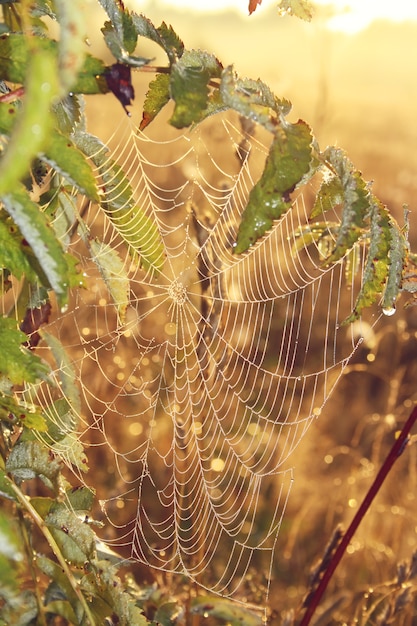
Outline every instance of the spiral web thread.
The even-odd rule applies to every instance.
[[[126,246],[102,212],[91,206],[85,217],[92,237],[98,237],[116,249],[131,280],[130,304],[124,321],[120,320],[101,277],[76,235],[75,245],[89,288],[75,292],[70,309],[60,314],[47,331],[56,334],[71,355],[83,399],[78,416],[80,441],[87,445],[91,468],[87,482],[94,480],[101,501],[104,539],[125,555],[163,571],[185,574],[204,588],[227,597],[245,598],[245,585],[252,571],[262,572],[267,593],[276,544],[293,478],[291,455],[319,413],[363,336],[356,326],[340,325],[351,310],[359,285],[347,284],[344,262],[325,268],[315,243],[296,252],[296,231],[307,223],[307,209],[301,195],[296,198],[293,207],[262,240],[243,255],[233,255],[233,244],[248,194],[260,174],[268,150],[267,137],[246,130],[238,118],[218,117],[185,135],[175,132],[163,142],[137,133],[131,121],[123,118],[109,141],[110,154],[129,176],[139,206],[156,222],[163,239],[166,257],[161,275],[138,268],[127,253]],[[73,461],[75,441],[60,449],[69,464]]]

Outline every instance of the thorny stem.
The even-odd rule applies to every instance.
[[[57,560],[79,601],[84,611],[89,626],[95,626],[95,621],[91,612],[86,599],[82,593],[67,563],[64,558],[58,545],[42,518],[26,497],[10,478],[7,479],[21,506],[25,509],[46,539]]]
[[[347,530],[335,551],[331,560],[310,600],[305,612],[298,626],[308,626],[313,615],[325,591],[332,576],[359,525],[369,508],[396,460],[401,455],[409,440],[409,434],[417,419],[417,405],[411,413],[406,422],[400,434],[394,443],[378,473]]]

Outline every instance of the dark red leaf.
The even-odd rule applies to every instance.
[[[127,114],[130,115],[126,107],[131,104],[135,96],[133,86],[131,82],[131,70],[130,66],[119,63],[116,63],[106,69],[104,76],[109,90],[118,98]]]
[[[20,330],[29,336],[27,346],[32,349],[38,345],[40,338],[38,331],[41,325],[48,322],[51,310],[51,306],[50,302],[46,302],[39,307],[33,308],[27,308],[25,316],[20,326]]]

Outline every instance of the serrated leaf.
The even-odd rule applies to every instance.
[[[49,486],[52,488],[56,486],[61,470],[61,461],[47,448],[41,443],[35,440],[23,441],[15,445],[11,451],[6,463],[6,470],[11,473],[19,480],[28,480],[38,476]]]
[[[130,12],[123,6],[123,3],[112,0],[98,0],[106,12],[110,19],[110,25],[108,21],[103,30],[105,40],[107,44],[106,34],[110,29],[114,29],[115,34],[116,33],[120,43],[120,49],[124,49],[129,54],[135,51],[138,34]],[[112,48],[109,49],[113,52]]]
[[[67,290],[69,285],[68,264],[62,247],[49,224],[44,213],[40,211],[38,205],[31,201],[26,191],[22,185],[16,185],[14,191],[4,195],[2,199],[6,210],[17,225],[25,239],[30,246],[49,282],[50,287],[54,290],[61,304],[64,304],[67,299]]]
[[[311,21],[314,13],[314,8],[312,3],[308,0],[281,0],[278,8],[280,15],[290,15],[295,16],[303,20],[307,21]]]
[[[142,131],[152,122],[160,111],[170,100],[170,77],[166,74],[158,74],[154,80],[150,82],[148,90],[144,101],[142,119],[139,128]]]
[[[90,526],[82,521],[71,511],[64,504],[56,503],[44,520],[59,546],[65,559],[75,565],[84,565],[85,561],[93,558],[95,551],[95,536],[93,531]]]
[[[222,101],[224,105],[235,110],[242,115],[262,125],[268,130],[274,132],[276,128],[276,120],[272,119],[271,112],[273,111],[279,116],[285,116],[291,111],[291,102],[277,98],[266,84],[260,80],[242,79],[237,76],[230,65],[222,71],[220,87],[220,93]]]
[[[56,56],[53,51],[33,48],[27,69],[28,73],[23,104],[16,117],[16,121],[4,155],[0,162],[0,197],[14,190],[15,186],[27,173],[34,158],[45,146],[50,139],[53,125],[53,121],[50,109],[52,104],[59,94],[59,88]]]
[[[73,86],[77,79],[78,73],[83,64],[86,51],[86,46],[85,42],[87,35],[87,28],[84,7],[84,0],[55,0],[55,7],[60,28],[60,36],[58,41],[59,53],[58,57],[59,71],[59,77],[61,88],[61,93],[66,94]]]
[[[163,22],[159,28],[157,29],[148,18],[142,15],[131,14],[135,27],[136,31],[139,35],[151,40],[158,44],[166,53],[171,65],[179,58],[182,56],[184,49],[184,45],[182,41],[174,31],[171,26],[168,26]]]
[[[85,158],[81,151],[76,148],[68,138],[56,131],[55,131],[52,136],[48,146],[44,153],[40,155],[42,159],[55,169],[59,173],[63,176],[81,192],[94,201],[98,201],[99,197],[96,180],[93,173],[90,165]]]
[[[136,206],[135,200],[128,180],[122,169],[112,160],[108,158],[108,148],[95,137],[86,133],[77,133],[75,137],[77,145],[90,157],[97,167],[103,180],[105,191],[105,197],[101,204],[108,217],[128,246],[129,252],[134,259],[139,255],[141,264],[145,269],[160,272],[163,266],[165,258],[163,241],[156,224],[143,210]]]
[[[334,176],[328,180],[323,181],[318,192],[310,216],[311,220],[343,203],[343,188],[340,179]]]
[[[34,278],[34,273],[29,262],[27,257],[22,248],[22,237],[10,219],[6,221],[0,221],[0,267],[8,270],[19,280],[24,274],[30,279]]]
[[[222,66],[215,56],[203,51],[186,51],[178,61],[171,67],[170,88],[171,96],[175,103],[175,110],[169,122],[177,128],[184,128],[203,119],[208,104],[209,82],[212,78],[221,78]]]
[[[83,109],[83,105],[80,96],[73,94],[69,94],[53,106],[53,110],[55,117],[57,127],[60,132],[69,136],[75,127],[81,120]]]
[[[360,172],[356,170],[343,151],[337,148],[330,147],[324,152],[324,156],[339,179],[342,191],[343,201],[343,208],[338,237],[336,241],[333,253],[329,258],[329,263],[334,263],[343,257],[347,251],[351,249],[360,238],[367,225],[372,208],[371,195],[367,185],[363,179]]]
[[[291,206],[290,194],[309,171],[312,157],[312,137],[310,129],[303,120],[278,130],[270,149],[262,176],[250,192],[248,203],[244,210],[239,228],[234,253],[244,252],[269,230],[272,226],[274,221],[283,215]]]
[[[405,265],[406,267],[409,248],[408,241],[392,217],[390,215],[389,222],[390,235],[389,266],[387,279],[381,305],[384,313],[389,314],[395,310],[396,301],[403,284]]]
[[[371,217],[370,232],[370,241],[365,265],[362,278],[362,285],[356,300],[354,308],[351,314],[344,322],[349,323],[360,317],[364,308],[368,307],[375,303],[379,298],[383,290],[388,272],[388,254],[391,243],[391,234],[389,226],[389,215],[385,208],[380,205],[375,203],[373,212]]]
[[[96,239],[92,239],[89,243],[92,258],[98,267],[111,297],[117,309],[120,322],[124,323],[129,302],[130,286],[130,282],[124,263],[116,251],[111,246]]]
[[[184,44],[180,37],[176,33],[173,29],[171,25],[167,25],[164,21],[157,29],[157,32],[163,45],[165,51],[171,62],[175,62],[175,58],[181,58],[184,52]]]
[[[7,377],[15,384],[21,384],[24,382],[35,382],[46,375],[48,371],[48,367],[39,357],[28,350],[22,344],[27,341],[27,336],[21,331],[16,328],[16,321],[11,319],[0,317],[0,353],[2,357],[0,360],[0,373]]]

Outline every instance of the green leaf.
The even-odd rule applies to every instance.
[[[77,487],[67,491],[66,495],[69,503],[72,509],[79,512],[86,513],[91,511],[95,498],[95,494],[94,490],[87,487]]]
[[[0,373],[6,376],[15,384],[21,384],[25,382],[34,382],[39,379],[45,377],[49,369],[47,365],[41,361],[41,359],[26,348],[22,344],[27,341],[27,336],[21,331],[16,328],[16,320],[0,317],[0,353],[2,357],[0,361]]]
[[[114,54],[114,48],[115,38],[112,38],[109,46],[108,33],[112,31],[116,34],[119,44],[119,48],[118,52],[122,53],[123,50],[129,54],[135,51],[138,34],[133,21],[131,14],[123,5],[123,3],[112,0],[98,0],[106,12],[110,19],[110,23],[106,22],[104,29],[102,29],[106,43],[113,54],[118,58],[117,54]]]
[[[42,413],[40,408],[33,405],[27,405],[22,403],[18,403],[15,398],[0,394],[0,419],[10,421],[10,416],[12,416],[20,422],[21,426],[41,432],[47,432],[47,423]]]
[[[84,63],[78,74],[77,80],[71,89],[71,92],[75,94],[96,94],[109,92],[109,89],[103,75],[106,69],[105,64],[101,60],[96,58],[89,54],[87,54],[85,58]]]
[[[389,226],[389,215],[385,208],[375,202],[371,218],[370,231],[370,241],[362,279],[362,285],[356,300],[354,308],[350,316],[346,319],[344,323],[349,323],[359,318],[364,308],[369,307],[377,301],[382,293],[388,272],[388,256],[391,240],[391,234]]]
[[[31,44],[37,47],[38,62],[45,52],[46,58],[52,56],[56,58],[57,46],[56,42],[45,38],[35,37],[28,38],[27,36],[21,33],[8,33],[0,36],[0,79],[19,84],[23,84],[28,74],[30,67],[30,61],[33,54],[28,42],[31,41]],[[56,65],[55,63],[54,73],[56,76]]]
[[[407,264],[409,249],[408,241],[393,218],[389,216],[390,241],[389,260],[389,266],[387,279],[381,305],[384,313],[389,316],[395,311],[396,301],[403,284],[404,274],[404,270]]]
[[[180,59],[171,68],[170,90],[171,96],[175,103],[175,110],[169,122],[177,128],[184,128],[203,119],[208,103],[209,87],[208,83],[213,78],[221,78],[222,66],[215,56],[204,51],[186,51]]]
[[[85,3],[84,0],[55,0],[55,6],[60,29],[60,36],[58,41],[59,53],[58,59],[59,77],[61,88],[61,93],[66,94],[73,86],[77,79],[78,73],[83,64],[86,51],[86,44],[87,30],[84,7]]]
[[[45,146],[52,136],[53,121],[50,109],[59,92],[56,56],[52,51],[34,48],[27,68],[28,76],[23,105],[17,116],[15,125],[4,155],[0,162],[0,197],[13,191],[16,185],[29,171],[32,160]]]
[[[122,169],[112,160],[108,158],[108,148],[94,136],[81,132],[76,134],[75,141],[85,154],[89,156],[98,168],[105,187],[105,196],[101,204],[109,219],[126,243],[130,254],[135,259],[139,254],[141,264],[146,270],[150,269],[158,273],[162,268],[165,260],[164,245],[156,223],[141,209],[136,205],[128,179]]]
[[[162,22],[161,26],[156,29],[163,47],[171,63],[175,62],[176,58],[181,58],[184,52],[184,44],[180,37],[176,33],[173,29],[171,25],[168,25],[164,22]]]
[[[310,219],[313,219],[331,209],[333,209],[337,206],[343,204],[343,189],[342,184],[339,178],[333,175],[330,179],[323,181],[318,192],[310,215]]]
[[[17,480],[28,480],[39,476],[49,487],[53,488],[57,486],[59,477],[61,472],[61,461],[44,445],[38,441],[34,440],[28,440],[17,443],[11,451],[6,463],[6,470],[14,475]]]
[[[80,150],[75,147],[68,138],[56,131],[55,130],[46,150],[40,157],[55,169],[59,173],[63,176],[82,193],[88,196],[91,200],[98,201],[99,199],[96,180],[92,171],[91,167]]]
[[[262,616],[257,614],[250,610],[228,599],[211,596],[199,596],[193,602],[191,612],[206,617],[210,616],[221,620],[231,626],[261,626],[263,623]]]
[[[140,130],[144,130],[154,119],[161,110],[168,102],[170,99],[170,77],[166,74],[158,74],[154,80],[150,84],[145,99],[142,118],[139,128]]]
[[[80,624],[83,617],[84,612],[79,600],[73,588],[69,579],[59,565],[46,557],[41,555],[36,555],[36,564],[42,572],[52,580],[57,585],[65,599],[68,600],[77,618],[75,624]]]
[[[184,45],[182,41],[174,31],[171,26],[168,26],[163,22],[159,28],[156,28],[149,19],[141,15],[132,14],[132,18],[135,26],[136,31],[139,35],[151,40],[158,44],[166,53],[171,65],[176,62],[177,59],[181,57],[184,51]]]
[[[53,106],[53,112],[55,116],[56,124],[59,131],[67,135],[71,134],[77,124],[81,121],[83,110],[83,105],[80,96],[72,94],[65,97]]]
[[[311,21],[314,13],[314,8],[312,3],[308,0],[281,0],[278,8],[280,15],[290,15],[295,16],[306,21]]]
[[[231,65],[223,70],[221,77],[220,90],[221,99],[224,105],[235,110],[242,115],[262,125],[271,132],[275,132],[276,126],[276,121],[271,114],[272,111],[280,117],[283,117],[289,113],[291,109],[291,102],[277,98],[266,84],[260,80],[242,79],[238,78]]]
[[[62,247],[49,224],[44,213],[40,211],[38,205],[31,201],[25,189],[21,185],[17,185],[13,192],[3,196],[4,207],[19,228],[23,236],[31,248],[49,282],[50,287],[54,290],[62,306],[67,298],[67,289],[69,285],[68,264]]]
[[[348,250],[358,241],[367,225],[372,208],[371,195],[368,188],[359,171],[356,170],[343,151],[337,148],[331,147],[325,151],[323,155],[340,181],[341,190],[343,201],[343,211],[338,235],[332,255],[328,259],[329,264],[337,261],[343,257]]]
[[[116,306],[120,322],[124,323],[126,316],[126,311],[129,303],[130,287],[130,282],[124,263],[116,251],[111,246],[96,239],[92,239],[89,243],[92,258],[98,267],[111,297]]]
[[[45,521],[60,548],[65,559],[75,565],[84,565],[85,561],[93,558],[95,551],[95,536],[93,531],[89,525],[80,520],[80,518],[67,508],[65,504],[55,503],[48,515],[46,516]]]
[[[282,129],[278,129],[267,158],[264,170],[260,179],[250,192],[248,203],[243,213],[234,250],[235,254],[244,252],[270,229],[274,221],[283,215],[291,206],[290,194],[310,170],[310,165],[312,158],[312,137],[310,129],[305,122],[300,121],[295,124],[285,125]]]
[[[0,267],[8,269],[15,277],[19,279],[25,274],[30,280],[34,278],[34,273],[26,255],[22,247],[22,236],[9,217],[6,221],[0,220]],[[4,216],[3,212],[0,217]]]

